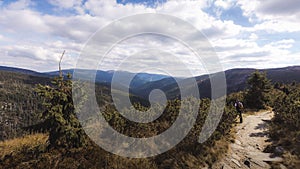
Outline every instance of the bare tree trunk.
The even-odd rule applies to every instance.
[[[65,53],[65,50],[64,50],[60,58],[59,65],[59,77],[62,78],[63,77],[63,73],[61,69],[61,64],[63,57]]]

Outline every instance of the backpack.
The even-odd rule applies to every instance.
[[[239,103],[238,101],[237,106],[239,109],[243,109],[243,105],[240,101]]]

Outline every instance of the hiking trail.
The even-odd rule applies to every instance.
[[[272,155],[269,153],[264,153],[263,151],[267,145],[271,144],[270,139],[268,136],[268,122],[272,119],[273,115],[274,115],[272,111],[265,111],[263,112],[257,112],[252,115],[247,115],[243,114],[243,118],[244,122],[234,127],[235,135],[234,143],[230,143],[228,152],[225,155],[221,160],[213,165],[212,169],[250,169],[248,168],[255,169],[270,168],[269,162],[278,162],[282,161],[282,158],[276,157],[269,157]],[[283,165],[282,168],[286,168]]]

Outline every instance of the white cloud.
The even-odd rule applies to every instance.
[[[300,12],[300,1],[294,0],[285,0],[284,2],[281,0],[259,0],[259,6],[257,6],[257,11],[263,14],[264,14],[275,17],[277,16],[282,17],[282,16],[286,16],[290,17],[292,15],[299,14]]]
[[[1,28],[8,32],[16,33],[17,34],[21,34],[26,33],[24,34],[33,33],[45,33],[49,31],[49,27],[45,24],[45,22],[40,14],[40,13],[30,10],[27,9],[21,10],[2,9],[1,11],[0,20]]]
[[[241,26],[237,25],[232,21],[231,20],[227,20],[223,21],[210,15],[202,10],[210,6],[209,1],[199,1],[187,0],[185,1],[168,1],[164,4],[155,10],[159,13],[163,13],[175,16],[188,22],[204,33],[205,33],[208,38],[222,38],[239,34],[242,28]],[[223,2],[226,3],[230,4],[233,2],[230,0],[226,1]]]
[[[234,4],[233,0],[217,0],[214,2],[215,6],[220,7],[226,10],[232,7]]]
[[[299,32],[300,30],[300,22],[294,22],[286,20],[268,20],[258,24],[257,24],[252,28],[248,29],[254,31],[266,31],[270,33],[283,32]]]
[[[174,76],[183,76],[191,73],[196,76],[200,74],[207,73],[204,68],[202,64],[200,59],[191,51],[185,46],[181,43],[173,39],[168,37],[164,37],[157,35],[153,35],[149,34],[149,35],[138,36],[127,39],[116,45],[112,50],[102,61],[100,67],[105,70],[115,69],[119,69],[119,65],[122,64],[122,70],[141,72],[146,68],[158,68],[149,71],[152,73],[159,73],[157,69],[164,69],[164,71],[168,72]],[[124,62],[127,63],[129,64],[124,64]]]
[[[24,42],[20,44],[13,45],[7,46],[2,46],[0,49],[0,54],[4,54],[5,58],[2,58],[1,63],[5,63],[10,66],[14,66],[13,61],[18,61],[18,66],[26,68],[31,67],[35,70],[43,71],[56,70],[58,61],[61,54],[63,50],[67,50],[65,55],[64,60],[62,67],[67,68],[75,67],[75,61],[78,56],[82,46],[71,42],[53,41],[51,42],[49,41],[45,43],[34,43]]]
[[[267,68],[283,66],[299,64],[300,62],[296,62],[293,58],[296,55],[288,49],[292,48],[295,41],[294,39],[285,39],[277,41],[274,41],[262,46],[260,46],[254,41],[250,39],[249,40],[241,39],[223,39],[213,42],[213,43],[222,62],[225,68],[227,69],[235,67],[236,68],[242,67],[257,68]],[[292,59],[292,63],[290,62]]]
[[[93,16],[103,17],[112,21],[113,20],[121,18],[119,17],[124,17],[130,15],[138,14],[140,13],[155,12],[155,10],[149,7],[147,7],[141,4],[134,4],[136,5],[130,4],[127,5],[117,4],[116,1],[98,0],[88,0],[84,5],[85,10],[89,11]]]
[[[13,66],[13,60],[25,60],[15,65],[40,70],[55,69],[57,66],[57,60],[63,49],[67,51],[64,63],[65,68],[70,68],[75,66],[75,60],[78,56],[82,47],[94,32],[117,19],[135,14],[148,13],[158,13],[172,15],[190,23],[198,29],[205,33],[208,38],[216,49],[225,68],[240,67],[261,67],[266,66],[273,67],[277,65],[292,63],[286,60],[298,55],[290,50],[300,39],[293,39],[283,36],[283,38],[275,41],[271,36],[279,33],[284,34],[288,32],[292,32],[296,33],[300,31],[300,6],[298,1],[290,0],[285,1],[284,3],[278,0],[255,0],[251,1],[243,0],[238,1],[232,0],[218,0],[214,1],[210,0],[205,1],[201,0],[170,0],[153,8],[142,4],[119,4],[112,0],[72,0],[68,1],[50,0],[48,2],[55,6],[56,10],[66,10],[70,11],[74,10],[78,13],[69,13],[63,16],[47,14],[33,9],[32,7],[36,5],[34,1],[24,0],[20,0],[9,4],[0,8],[0,28],[2,36],[0,34],[0,54],[6,54],[4,58],[1,58],[0,64],[5,64]],[[145,38],[149,43],[138,40],[125,44],[125,46],[116,48],[118,52],[113,54],[110,63],[115,64],[122,56],[134,53],[150,45],[161,47],[171,45],[158,39],[151,41]],[[223,20],[206,12],[210,5],[214,5],[222,13],[225,9],[228,13],[233,6],[241,8],[244,16],[252,22],[253,26],[244,27],[229,19]],[[141,18],[139,23],[147,22],[147,26],[155,27],[157,31],[168,29],[172,31],[175,28],[169,27],[165,27],[164,23],[158,20],[152,21],[147,21]],[[111,30],[117,34],[129,30],[135,29],[142,32],[146,28],[140,25],[124,24],[117,29]],[[189,58],[188,53],[180,51],[180,46],[174,44],[172,52],[182,56],[182,58]],[[267,39],[267,43],[261,43],[261,33]],[[163,57],[156,57],[156,60],[163,62],[168,61]],[[191,39],[199,37],[192,33]],[[183,26],[182,32],[189,32]],[[146,60],[142,64],[151,63]],[[294,61],[293,64],[300,62]],[[151,42],[156,44],[148,44]]]
[[[46,25],[51,29],[48,33],[58,36],[77,41],[82,43],[88,40],[89,36],[90,36],[100,27],[107,23],[107,20],[101,18],[93,17],[89,15],[85,14],[86,15],[80,15],[67,17],[53,16],[49,15],[43,16],[44,21]]]
[[[249,37],[250,40],[254,41],[258,39],[259,37],[256,35],[258,34],[252,33],[251,34]]]
[[[287,49],[292,48],[294,43],[295,43],[295,40],[293,39],[283,39],[283,40],[272,42],[264,47],[269,48],[283,49]]]
[[[0,41],[3,41],[4,40],[4,36],[0,34]]]
[[[256,30],[267,30],[273,32],[296,32],[300,31],[300,1],[290,0],[283,1],[279,0],[257,0],[249,1],[245,0],[241,0],[236,3],[240,6],[244,13],[244,15],[250,18],[250,21],[258,23],[254,28]]]

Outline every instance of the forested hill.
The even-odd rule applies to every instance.
[[[284,84],[295,82],[300,82],[300,75],[299,77],[300,71],[300,66],[292,66],[290,67],[281,68],[267,69],[261,69],[258,71],[265,72],[266,72],[267,76],[267,78],[271,80],[272,83],[286,83]],[[234,92],[238,91],[243,90],[247,87],[246,83],[248,78],[255,70],[256,69],[230,69],[232,70],[228,70],[224,73],[226,73],[227,87],[228,85],[229,92]]]
[[[38,76],[43,77],[47,77],[47,75],[43,73],[41,73],[34,71],[26,69],[18,68],[4,66],[0,66],[0,71],[3,72],[9,72],[18,73],[26,75]]]
[[[27,133],[21,128],[38,123],[40,119],[38,116],[39,113],[43,112],[44,108],[41,97],[39,97],[35,91],[37,84],[46,85],[51,85],[51,81],[53,80],[53,76],[48,76],[48,77],[44,74],[24,69],[13,68],[5,67],[1,67],[0,70],[0,141],[21,136]],[[103,102],[109,102],[110,100],[108,87],[102,84],[96,84],[96,93],[101,91],[102,95],[96,97]],[[138,98],[133,97],[134,101]]]
[[[154,89],[160,89],[165,92],[167,96],[174,97],[179,95],[179,90],[175,80],[172,78],[166,78],[161,80],[150,82],[138,88],[132,89],[132,92],[144,98],[147,98],[149,93]],[[235,92],[241,91],[247,88],[247,80],[249,77],[256,69],[241,68],[239,69],[232,69],[225,71],[226,80],[227,86],[227,93],[229,94]],[[290,67],[271,69],[260,69],[259,71],[267,73],[267,78],[271,80],[272,83],[285,83],[300,82],[300,66],[294,66]],[[210,79],[208,75],[204,75],[195,77],[198,84],[199,90],[201,97],[210,97],[211,88]]]
[[[0,141],[21,136],[22,135],[26,134],[22,128],[38,123],[40,119],[37,114],[43,112],[44,108],[42,105],[42,100],[35,91],[37,84],[46,85],[51,85],[54,75],[49,75],[28,70],[24,69],[13,68],[7,67],[0,67]],[[95,87],[96,93],[102,93],[97,96],[97,100],[102,103],[111,102],[110,92],[108,84],[98,83]],[[131,100],[134,102],[145,102],[145,100],[131,94]],[[119,90],[119,94],[125,95]]]
[[[2,66],[2,71],[0,71],[0,140],[4,140],[9,138],[13,138],[21,135],[23,131],[21,129],[22,127],[34,124],[37,120],[37,117],[35,115],[37,111],[42,111],[41,104],[40,100],[35,93],[34,90],[35,85],[39,83],[42,84],[48,84],[50,81],[50,79],[43,77],[33,76],[36,72],[18,69],[5,68],[4,71]]]

